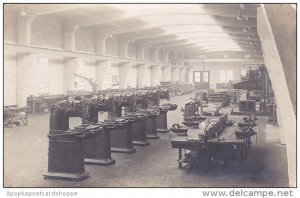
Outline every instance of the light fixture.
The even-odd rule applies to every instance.
[[[246,57],[244,58],[248,58],[246,59],[250,58],[250,54],[248,54],[244,56]]]
[[[249,43],[252,47],[253,43],[251,40]]]
[[[110,38],[114,36],[112,35],[111,33],[109,36]]]
[[[249,31],[245,26],[245,29],[244,27],[242,31],[244,32],[248,32]]]
[[[229,55],[224,55],[224,58],[227,59],[229,58]]]
[[[240,21],[244,21],[246,19],[241,15],[241,11],[239,11],[237,16],[237,20]]]
[[[25,11],[25,6],[24,4],[20,13],[20,16],[26,16],[27,14]]]

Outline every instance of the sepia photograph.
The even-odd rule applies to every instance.
[[[63,3],[3,3],[3,188],[203,188],[297,188],[297,3],[239,3]]]

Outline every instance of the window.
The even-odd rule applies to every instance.
[[[233,71],[231,70],[227,70],[229,71],[220,71],[220,82],[224,82],[225,83],[233,80]]]
[[[78,82],[77,87],[78,90],[88,90],[89,86],[89,85],[88,81],[82,78],[77,77],[77,80],[76,81]],[[84,77],[88,77],[86,75],[85,66],[85,62],[81,61],[79,61],[78,64],[78,74]]]
[[[194,82],[201,82],[201,73],[199,72],[194,72]]]
[[[242,70],[241,72],[241,76],[244,77],[248,74],[247,73],[246,70]]]
[[[207,72],[203,72],[203,82],[207,82],[205,83],[209,82],[209,73]]]
[[[220,71],[220,82],[226,82],[226,71]]]
[[[48,95],[49,93],[49,73],[48,58],[39,58],[40,72],[40,81],[39,94],[42,95]]]
[[[227,71],[227,82],[232,81],[233,81],[233,71],[231,70],[232,71]]]

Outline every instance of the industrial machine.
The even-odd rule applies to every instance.
[[[50,130],[48,136],[49,140],[48,159],[48,172],[44,176],[44,178],[66,179],[79,180],[83,179],[89,176],[89,173],[85,171],[84,164],[84,148],[83,143],[85,136],[85,131],[73,130],[69,130],[69,117],[82,117],[83,103],[82,101],[69,100],[65,100],[58,103],[51,109],[50,122]],[[93,133],[97,133],[102,129],[98,128],[94,128],[89,132]]]
[[[75,73],[74,72],[74,76],[75,76],[87,81],[90,85],[92,89],[92,92],[95,93],[97,92],[97,84],[91,79],[93,78],[89,78],[79,74]]]
[[[274,97],[271,82],[266,68],[264,65],[260,65],[257,69],[251,69],[251,68],[247,71],[247,75],[241,78],[241,82],[235,83],[233,84],[233,88],[239,90],[245,90],[241,94],[239,100],[239,107],[238,111],[236,110],[232,110],[232,114],[244,115],[248,115],[250,113],[254,113],[257,115],[270,115],[268,116],[274,115],[273,111],[275,111],[274,105]]]
[[[233,161],[239,159],[240,163],[242,164],[247,155],[247,150],[246,143],[244,139],[238,139],[233,136],[234,131],[235,127],[231,126],[232,122],[228,120],[228,116],[226,113],[225,115],[205,121],[205,126],[203,130],[199,133],[198,137],[190,138],[177,137],[171,141],[172,147],[179,149],[179,157],[178,161],[179,165],[179,169],[183,167],[183,164],[187,164],[187,166],[211,165],[214,164],[224,165],[228,164]],[[184,150],[184,156],[182,155]]]

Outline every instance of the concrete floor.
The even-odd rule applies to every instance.
[[[44,180],[42,175],[47,172],[47,164],[48,140],[47,136],[49,125],[49,114],[29,115],[29,125],[12,128],[5,128],[4,133],[4,186],[7,187],[288,187],[288,180],[286,150],[285,146],[278,143],[266,141],[266,130],[267,117],[259,117],[259,124],[258,143],[253,145],[252,149],[250,150],[249,157],[244,166],[234,165],[227,167],[214,167],[198,169],[179,169],[177,164],[178,150],[171,148],[170,138],[174,138],[168,134],[159,134],[161,139],[153,140],[149,140],[152,145],[145,147],[136,147],[137,152],[132,154],[112,154],[113,158],[118,162],[115,165],[107,167],[89,165],[85,165],[86,171],[90,172],[90,178],[80,182],[53,180]],[[177,103],[179,106],[177,110],[168,113],[168,125],[170,126],[174,123],[183,121],[180,109],[186,101],[187,102],[192,95],[181,96],[173,97],[170,102]],[[190,130],[189,134],[198,133],[194,130]],[[222,111],[228,112],[230,108],[222,109]],[[240,116],[231,118],[239,120]]]

